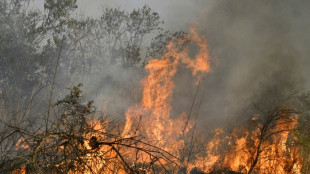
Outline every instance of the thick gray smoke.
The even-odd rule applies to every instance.
[[[200,118],[204,120],[203,125],[213,125],[214,121],[222,120],[236,116],[247,116],[243,109],[250,108],[253,103],[260,105],[271,105],[281,98],[295,91],[309,90],[310,60],[308,60],[310,35],[306,32],[310,30],[310,24],[309,20],[310,14],[308,9],[310,1],[271,1],[267,0],[259,1],[237,1],[219,0],[209,4],[210,5],[199,19],[199,23],[203,29],[203,34],[207,37],[211,53],[216,56],[219,62],[218,66],[213,67],[214,72],[206,77],[202,87],[206,94],[202,108]],[[196,5],[202,7],[209,5],[202,2]]]
[[[213,58],[213,71],[206,76],[201,83],[199,97],[204,96],[199,116],[201,127],[208,127],[229,118],[250,116],[244,111],[254,103],[261,105],[269,105],[284,96],[295,91],[309,90],[310,84],[308,78],[310,74],[308,54],[309,56],[310,30],[310,10],[310,1],[272,0],[264,0],[254,1],[242,0],[238,1],[222,0],[207,1],[203,0],[197,1],[178,0],[168,1],[151,1],[147,0],[127,1],[81,1],[79,3],[82,12],[87,15],[96,16],[100,15],[100,7],[118,7],[125,10],[130,10],[141,7],[146,3],[165,20],[164,28],[171,30],[183,30],[188,31],[189,26],[195,23],[199,24],[199,32],[207,38],[210,51]],[[175,79],[176,83],[173,106],[173,115],[177,115],[183,111],[188,112],[196,91],[195,81],[189,72],[180,71]],[[119,69],[112,73],[107,73],[112,76],[97,81],[93,89],[86,92],[107,98],[118,96],[120,108],[127,108],[130,100],[122,99],[122,95],[116,95],[114,90],[108,85],[111,79],[130,86],[134,82],[133,88],[139,86],[138,81],[142,78],[142,74],[135,76],[134,73],[124,76]],[[96,91],[95,87],[105,85],[105,92]],[[134,75],[135,80],[131,79]]]
[[[207,1],[175,1],[112,1],[103,5],[103,7],[111,5],[117,7],[131,9],[140,7],[144,4],[148,5],[162,16],[165,21],[164,27],[171,30],[183,30],[188,31],[189,26],[195,23],[199,23],[200,33],[207,38],[211,55],[218,61],[217,65],[212,67],[213,71],[204,78],[200,87],[200,94],[205,94],[200,111],[199,118],[203,120],[201,126],[206,127],[220,121],[237,116],[247,116],[244,110],[253,104],[264,105],[274,104],[275,101],[292,92],[308,89],[310,85],[308,78],[310,61],[308,60],[310,35],[308,34],[310,23],[309,1],[282,1],[274,0],[250,1],[244,0],[236,2],[227,0]],[[180,72],[176,80],[175,99],[173,103],[175,116],[183,111],[188,112],[196,89],[189,81],[194,82],[189,72]]]

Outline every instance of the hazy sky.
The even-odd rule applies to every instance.
[[[130,11],[136,8],[141,8],[146,4],[152,9],[160,14],[160,16],[164,19],[165,23],[164,28],[176,30],[192,24],[193,21],[196,21],[204,15],[208,9],[210,2],[211,1],[199,0],[190,1],[186,0],[168,0],[170,1],[164,0],[78,0],[79,7],[78,11],[87,16],[93,16],[95,17],[100,16],[100,10],[103,8],[112,7]],[[44,0],[34,0],[35,6],[41,9],[43,9]]]

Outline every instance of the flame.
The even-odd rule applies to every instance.
[[[126,125],[123,134],[128,136],[137,133],[133,131],[138,126],[133,124],[142,122],[139,133],[151,140],[154,141],[157,146],[169,151],[176,151],[172,148],[185,146],[183,140],[178,140],[178,139],[182,133],[182,130],[185,126],[185,121],[186,115],[183,114],[176,119],[171,119],[170,117],[172,96],[175,85],[173,81],[173,78],[177,72],[179,67],[183,63],[188,68],[192,70],[192,75],[197,77],[199,82],[200,78],[211,70],[209,60],[208,50],[205,38],[199,36],[194,27],[190,28],[190,35],[186,36],[182,39],[175,38],[166,46],[167,52],[162,57],[161,59],[155,59],[150,61],[145,67],[145,69],[149,74],[142,80],[143,92],[141,103],[138,105],[130,107],[126,115]],[[179,46],[186,42],[189,42],[198,46],[199,52],[194,59],[190,58],[187,47],[179,51]]]
[[[26,174],[26,166],[24,165],[18,169],[15,170],[11,173],[14,174]]]
[[[175,38],[167,45],[165,54],[159,59],[152,60],[144,67],[148,74],[141,82],[143,89],[141,103],[130,107],[126,113],[126,121],[122,133],[122,137],[127,138],[135,136],[141,136],[151,144],[162,149],[181,159],[181,152],[186,146],[185,134],[189,133],[194,126],[194,121],[187,122],[188,115],[184,113],[173,119],[171,117],[171,103],[173,99],[172,95],[175,85],[173,80],[180,66],[190,69],[193,76],[197,78],[196,85],[202,78],[202,77],[211,71],[210,58],[206,38],[200,37],[195,28],[191,27],[190,34],[182,38]],[[196,167],[207,173],[216,172],[214,169],[225,169],[237,172],[248,173],[254,160],[254,156],[257,151],[257,147],[261,146],[265,149],[260,152],[260,157],[253,171],[257,173],[300,173],[301,169],[301,160],[297,147],[288,144],[289,135],[289,131],[280,131],[294,129],[298,123],[296,114],[289,117],[293,120],[289,123],[284,119],[277,120],[276,125],[272,130],[278,132],[276,136],[267,141],[260,141],[259,137],[261,125],[258,123],[257,129],[250,129],[246,126],[239,128],[235,128],[230,135],[222,129],[215,129],[213,138],[205,145],[203,153],[197,154],[193,160],[187,162],[187,172]],[[102,145],[96,149],[91,148],[90,140],[93,136],[98,137],[107,131],[105,126],[98,124],[98,120],[93,120],[90,124],[98,133],[85,135],[86,142],[83,146],[89,151],[84,158],[87,163],[84,171],[69,171],[69,173],[126,173],[126,169],[122,165],[118,165],[117,152],[112,150],[110,145]],[[147,153],[138,153],[134,148],[124,148],[120,150],[126,159],[135,159],[131,165],[135,165],[139,163],[149,162],[153,160]],[[194,58],[190,57],[188,48],[179,49],[185,42],[196,46],[200,49]],[[27,143],[23,145],[24,139],[20,139],[16,144],[21,148],[28,149]],[[251,121],[256,123],[259,119],[259,115],[257,114],[252,117]],[[21,173],[26,170],[23,167],[15,172]],[[160,164],[165,165],[166,161],[159,159]],[[153,173],[146,170],[145,173]],[[116,144],[115,148],[119,148]],[[102,170],[106,168],[110,170]]]
[[[213,172],[215,168],[244,173],[248,173],[252,164],[260,142],[260,130],[261,124],[255,130],[250,131],[246,128],[235,128],[230,136],[225,134],[222,129],[216,129],[213,137],[206,146],[207,155],[203,156],[197,155],[197,161],[191,165],[198,167],[208,173]],[[265,174],[274,173],[295,173],[293,174],[301,173],[302,161],[298,151],[298,147],[288,142],[290,130],[293,130],[298,124],[297,120],[298,116],[296,115],[290,115],[291,122],[284,119],[280,119],[276,121],[275,126],[271,131],[273,132],[277,132],[272,138],[261,142],[260,157],[253,171],[255,173],[261,173]],[[258,115],[255,115],[253,121],[258,120]]]

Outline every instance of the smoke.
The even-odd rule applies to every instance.
[[[238,116],[239,117],[252,116],[247,114],[245,109],[250,108],[253,103],[263,106],[273,105],[279,101],[283,100],[283,97],[295,91],[299,91],[309,89],[309,80],[308,80],[310,60],[307,58],[309,54],[308,44],[310,40],[310,36],[306,32],[309,28],[310,24],[308,19],[310,15],[307,9],[310,5],[308,1],[270,1],[266,0],[260,1],[229,1],[221,0],[213,2],[204,15],[199,19],[199,23],[203,29],[202,33],[207,37],[210,50],[220,63],[215,67],[213,73],[206,77],[202,87],[206,94],[202,108],[200,118],[204,120],[202,126],[207,125],[211,125],[215,122]]]
[[[101,8],[114,7],[129,11],[135,8],[140,8],[145,4],[158,13],[165,22],[163,28],[174,31],[181,30],[188,31],[191,25],[198,24],[199,33],[207,38],[210,52],[213,59],[212,72],[205,76],[200,85],[199,97],[204,96],[199,113],[199,123],[201,127],[209,127],[230,118],[251,116],[245,110],[254,103],[267,106],[273,104],[284,96],[296,91],[309,89],[310,83],[308,79],[310,60],[308,60],[310,35],[308,34],[310,23],[309,1],[273,0],[250,1],[246,0],[234,1],[225,0],[209,1],[188,1],[184,0],[160,1],[139,0],[133,1],[122,0],[118,1],[94,1],[78,1],[82,13],[91,16],[100,16]],[[114,111],[123,110],[130,105],[131,99],[126,99],[113,88],[112,81],[117,81],[121,86],[126,85],[130,88],[139,88],[139,82],[145,74],[141,72],[131,72],[113,67],[108,67],[103,71],[103,76],[94,81],[86,82],[86,94],[91,97],[96,96],[97,100],[102,106],[105,101],[114,101]],[[172,115],[178,115],[182,112],[189,112],[196,90],[195,81],[188,70],[181,69],[175,78],[176,87],[174,92],[173,109]]]
[[[310,2],[306,1],[279,1],[275,0],[249,1],[243,0],[238,2],[225,0],[211,1],[146,1],[106,1],[101,7],[117,7],[127,10],[141,7],[146,4],[159,13],[165,21],[164,28],[175,31],[180,30],[188,31],[189,26],[199,23],[200,34],[204,35],[208,40],[209,48],[214,62],[219,62],[212,67],[213,72],[208,74],[201,83],[200,92],[204,97],[199,116],[201,127],[207,127],[229,118],[247,116],[245,109],[250,108],[253,103],[260,105],[271,105],[287,94],[309,88],[310,84],[308,78],[310,62],[307,57],[309,53],[308,44],[310,40],[310,35],[307,34],[310,24],[309,20],[310,14],[307,10]],[[196,87],[190,73],[181,70],[175,79],[176,85],[173,106],[173,115],[177,115],[184,111],[188,113],[196,91]],[[91,15],[97,15],[93,10]]]
[[[200,126],[207,127],[231,118],[247,118],[252,116],[247,110],[252,108],[252,103],[265,107],[282,102],[288,94],[309,89],[310,83],[308,79],[310,62],[308,58],[309,52],[308,45],[310,38],[308,34],[310,24],[309,20],[310,14],[308,10],[310,2],[306,1],[292,1],[288,0],[282,1],[274,0],[250,1],[244,0],[236,2],[227,0],[209,1],[176,1],[137,1],[125,2],[117,1],[116,6],[122,7],[133,8],[147,4],[161,15],[165,21],[164,28],[171,30],[187,30],[192,24],[199,24],[200,34],[207,38],[210,51],[213,58],[213,72],[208,74],[201,83],[199,95],[205,95],[200,109],[199,120]],[[181,70],[175,79],[176,85],[174,93],[173,111],[172,115],[179,115],[182,111],[189,112],[197,88],[194,84],[194,80],[188,71]]]
[[[141,95],[139,92],[141,91],[140,80],[143,78],[144,74],[141,69],[129,68],[123,68],[122,66],[112,65],[103,65],[103,71],[95,76],[91,75],[86,75],[83,82],[84,86],[83,90],[84,92],[85,100],[94,100],[98,110],[106,112],[110,116],[114,118],[124,119],[124,116],[128,108],[132,105],[140,101]]]

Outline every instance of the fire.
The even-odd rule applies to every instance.
[[[140,134],[141,133],[151,141],[155,141],[156,145],[169,151],[175,151],[175,147],[182,147],[184,142],[178,139],[182,133],[182,130],[185,126],[185,121],[186,115],[182,114],[178,119],[174,120],[170,118],[171,105],[173,91],[175,86],[174,85],[173,78],[177,72],[179,67],[183,63],[188,68],[192,70],[193,76],[198,76],[198,80],[211,70],[209,60],[208,50],[205,38],[199,36],[194,27],[190,28],[190,35],[185,37],[182,39],[175,39],[167,45],[167,52],[163,55],[161,59],[155,59],[149,62],[145,69],[149,75],[142,80],[143,92],[143,96],[140,105],[131,107],[126,114],[126,125],[124,131],[124,135]],[[199,48],[199,52],[194,59],[190,58],[188,54],[188,49],[179,50],[178,46],[183,44],[188,41],[192,44],[196,44]],[[137,126],[133,124],[138,122],[143,122],[142,127],[140,127],[139,132],[133,132]]]
[[[17,169],[12,172],[14,174],[26,174],[26,166],[22,166],[21,168]]]
[[[270,129],[266,136],[262,138],[263,130],[262,131],[263,125],[259,124],[256,129],[250,129],[246,126],[241,128],[236,128],[233,130],[231,135],[225,135],[224,131],[220,129],[216,129],[213,137],[206,146],[207,156],[202,156],[198,155],[197,158],[198,163],[193,163],[193,165],[202,169],[206,172],[233,171],[243,173],[292,173],[296,174],[301,172],[301,157],[299,156],[298,147],[288,140],[290,131],[294,129],[298,123],[297,121],[298,115],[290,115],[288,120],[281,117],[274,122],[273,126],[269,127]],[[255,115],[255,119],[250,121],[254,121],[258,120],[258,115]],[[205,161],[202,163],[198,161]]]
[[[120,137],[114,137],[109,139],[103,136],[108,134],[107,127],[108,122],[99,124],[98,120],[91,120],[89,123],[95,132],[84,135],[84,143],[81,148],[87,152],[85,156],[81,157],[86,163],[83,171],[69,170],[69,173],[129,173],[125,165],[135,166],[140,170],[139,165],[152,162],[157,162],[161,165],[166,165],[167,161],[165,160],[153,157],[150,154],[141,152],[142,147],[148,151],[152,151],[156,148],[164,151],[168,154],[177,158],[170,161],[186,166],[186,173],[194,168],[198,168],[206,173],[215,172],[233,171],[243,173],[300,173],[301,169],[301,159],[299,156],[298,148],[289,141],[290,135],[290,130],[294,129],[298,123],[296,115],[290,115],[289,120],[284,118],[284,114],[280,112],[275,115],[276,120],[268,123],[270,136],[268,136],[263,132],[265,124],[261,123],[259,113],[253,116],[249,124],[242,127],[233,129],[230,134],[222,129],[215,129],[213,138],[204,145],[203,153],[195,154],[195,157],[185,163],[187,164],[181,164],[182,152],[188,145],[183,135],[190,133],[195,125],[194,121],[187,122],[188,116],[185,112],[172,120],[171,115],[171,103],[173,99],[172,95],[175,85],[173,80],[180,66],[190,69],[193,76],[197,78],[197,85],[203,76],[211,71],[210,58],[206,38],[199,36],[194,27],[190,28],[190,34],[181,39],[174,38],[166,47],[166,53],[159,59],[152,60],[144,67],[148,74],[141,82],[143,89],[141,102],[137,105],[131,106],[126,113],[126,121]],[[179,45],[187,43],[197,46],[199,50],[194,58],[189,57],[189,48],[179,49]],[[18,148],[29,149],[29,145],[24,143],[24,139],[22,137],[17,143]],[[142,137],[147,143],[141,143],[140,139],[134,143],[129,142],[131,137]],[[119,165],[119,160],[126,160],[132,163],[124,165]],[[26,168],[22,167],[14,173],[25,173]],[[145,168],[141,167],[141,171],[148,173],[153,173]],[[111,140],[123,143],[108,144]],[[254,128],[249,125],[255,125]],[[121,158],[119,152],[123,155]],[[67,147],[62,147],[62,150]]]

